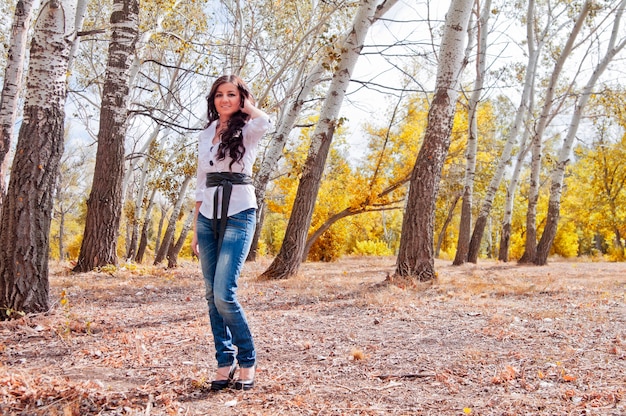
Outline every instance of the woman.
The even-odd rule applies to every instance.
[[[252,95],[244,82],[234,74],[218,78],[214,83],[207,98],[208,104],[208,125],[199,135],[198,172],[192,250],[199,256],[206,289],[206,297],[216,352],[217,374],[211,385],[211,390],[221,390],[232,386],[236,389],[247,390],[253,388],[256,363],[256,353],[250,329],[243,310],[236,297],[238,278],[250,248],[256,224],[256,200],[254,188],[251,181],[252,168],[257,154],[259,142],[270,126],[268,115],[255,106]],[[233,379],[238,363],[239,367],[238,380]]]

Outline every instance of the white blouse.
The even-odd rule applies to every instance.
[[[212,142],[216,132],[217,121],[213,122],[199,134],[196,196],[196,201],[202,202],[199,212],[208,219],[213,219],[213,198],[217,187],[206,188],[206,174],[212,172],[223,172],[244,173],[252,177],[252,170],[258,151],[258,145],[260,140],[270,127],[270,120],[265,117],[258,117],[248,121],[242,130],[245,152],[241,161],[233,163],[232,167],[228,167],[232,160],[228,155],[222,160],[217,160],[217,151],[220,143],[214,145]],[[258,208],[256,198],[254,186],[250,184],[234,184],[232,191],[228,212],[228,217],[250,208]],[[218,207],[221,206],[221,191],[218,197]],[[220,213],[218,208],[218,218],[220,218]]]

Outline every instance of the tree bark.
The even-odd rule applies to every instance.
[[[12,169],[0,226],[0,319],[15,317],[14,312],[29,313],[43,312],[49,310],[49,289],[48,272],[49,238],[53,196],[64,144],[64,125],[68,56],[74,37],[75,1],[51,1],[43,5],[36,23],[30,51],[30,61],[23,121],[19,131],[17,147]]]
[[[108,264],[117,264],[117,243],[123,198],[122,187],[124,172],[124,145],[127,127],[129,87],[129,70],[132,62],[138,35],[138,22],[139,4],[138,0],[115,0],[110,20],[112,27],[112,39],[110,45],[103,94],[95,169],[92,187],[87,203],[87,216],[83,239],[77,263],[73,271],[78,272],[86,272]]]
[[[254,178],[255,192],[259,209],[257,217],[257,223],[251,249],[247,260],[252,260],[256,258],[258,250],[258,244],[265,214],[265,197],[268,184],[269,184],[271,175],[274,171],[281,157],[290,132],[304,104],[314,87],[318,85],[324,72],[322,63],[319,63],[305,79],[302,86],[299,91],[290,102],[287,110],[278,124],[275,132],[272,137],[266,154],[262,161],[259,169]]]
[[[140,236],[140,230],[142,212],[142,208],[144,204],[144,195],[146,188],[148,173],[148,168],[149,162],[147,158],[144,161],[140,176],[137,192],[134,202],[133,217],[128,219],[130,231],[130,238],[127,244],[126,257],[128,259],[136,258]]]
[[[411,179],[407,205],[403,219],[402,232],[396,266],[395,275],[426,282],[435,278],[433,243],[435,205],[442,169],[450,144],[450,137],[456,105],[458,81],[464,65],[464,55],[463,50],[466,39],[466,30],[472,8],[473,0],[453,0],[447,13],[440,51],[434,99],[429,110],[428,121],[423,144],[419,151]]]

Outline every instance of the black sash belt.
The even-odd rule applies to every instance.
[[[229,204],[232,191],[233,184],[252,184],[252,179],[249,175],[242,173],[219,172],[207,173],[206,180],[206,187],[217,187],[214,194],[213,215],[213,220],[214,235],[218,242],[218,246],[217,250],[218,256],[221,249],[227,222]],[[220,186],[222,189],[222,194],[221,215],[219,219],[217,215],[218,211],[218,194]]]

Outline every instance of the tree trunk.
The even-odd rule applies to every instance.
[[[469,245],[470,241],[472,217],[473,195],[476,167],[476,160],[478,141],[478,107],[483,89],[486,70],[488,23],[491,12],[491,0],[486,0],[483,4],[477,24],[477,44],[476,79],[474,85],[474,89],[470,98],[468,111],[469,119],[467,152],[466,153],[467,157],[461,213],[456,255],[453,264],[458,265],[464,264],[468,259]]]
[[[556,234],[560,213],[560,204],[566,165],[568,164],[573,144],[576,137],[584,109],[592,93],[599,78],[614,58],[626,45],[626,39],[616,45],[617,37],[619,32],[621,19],[626,5],[626,0],[622,0],[615,14],[612,35],[606,53],[595,68],[583,90],[574,110],[570,123],[567,135],[558,156],[558,160],[552,173],[550,195],[545,227],[538,245],[534,263],[538,265],[545,265]]]
[[[501,232],[501,236],[498,255],[498,260],[504,262],[509,262],[509,252],[511,232],[511,222],[509,221],[502,226]]]
[[[154,200],[156,193],[156,189],[153,189],[146,210],[141,230],[141,235],[140,239],[139,244],[135,258],[135,262],[142,263],[148,243],[148,236],[151,224],[151,217],[152,209],[154,206]]]
[[[30,61],[23,121],[18,136],[18,142],[0,225],[0,319],[12,318],[14,312],[32,313],[48,311],[49,307],[49,290],[48,271],[49,239],[54,190],[59,170],[60,161],[63,151],[67,68],[69,51],[74,38],[74,18],[76,5],[74,1],[52,1],[43,5],[36,23],[30,51]]]
[[[3,204],[6,188],[5,178],[8,176],[9,154],[12,144],[18,109],[18,103],[22,84],[29,28],[31,23],[34,0],[18,0],[16,5],[13,23],[11,30],[10,41],[0,101],[0,211]]]
[[[411,178],[407,206],[403,219],[402,231],[395,275],[425,281],[435,279],[433,243],[435,205],[442,169],[450,144],[450,137],[456,105],[458,81],[464,65],[464,57],[463,50],[466,39],[466,30],[472,8],[473,0],[453,0],[446,16],[444,31],[440,49],[435,95],[429,111],[428,121],[423,144],[419,152]]]
[[[539,37],[539,43],[535,47],[535,4],[534,0],[529,0],[527,10],[527,22],[526,26],[528,53],[528,60],[522,94],[515,118],[493,176],[488,187],[486,194],[478,214],[469,245],[468,262],[477,263],[485,227],[491,210],[494,199],[511,158],[513,149],[516,144],[525,119],[528,113],[532,111],[531,96],[534,89],[535,76],[540,55],[545,43],[545,39],[549,26],[548,24]]]
[[[165,219],[167,212],[165,205],[161,205],[160,208],[161,214],[158,225],[155,246],[155,256],[160,250],[164,224],[165,223]]]
[[[173,209],[164,235],[158,251],[154,260],[154,265],[157,265],[164,260],[173,241],[176,224],[181,212],[183,204],[185,200],[185,195],[189,184],[192,178],[191,176],[186,176],[181,186],[178,198]]]
[[[439,233],[438,237],[436,241],[435,253],[435,257],[438,257],[440,252],[441,246],[443,242],[447,228],[452,220],[454,215],[454,211],[458,202],[462,195],[457,195],[454,199],[451,204],[446,218]]]
[[[344,46],[342,55],[332,79],[328,94],[320,114],[319,121],[313,134],[309,154],[305,163],[294,204],[281,248],[274,260],[263,274],[266,278],[275,279],[282,279],[294,276],[297,272],[302,261],[308,232],[323,171],[332,140],[344,96],[349,84],[351,74],[360,54],[367,33],[374,19],[377,0],[364,0],[360,4],[354,20],[353,29]],[[382,4],[386,7],[395,2],[388,0]]]
[[[319,84],[324,73],[324,67],[323,62],[319,62],[303,82],[303,84],[299,91],[293,95],[294,97],[290,102],[287,110],[278,124],[276,131],[273,135],[259,169],[254,178],[255,192],[259,209],[257,219],[257,223],[251,249],[247,260],[252,260],[256,258],[258,250],[258,242],[266,212],[265,197],[266,192],[270,179],[272,173],[278,164],[290,133],[296,120],[300,113],[304,104],[314,87]]]
[[[134,204],[133,217],[128,219],[130,231],[130,238],[127,244],[126,257],[128,259],[133,259],[137,253],[140,235],[140,231],[139,231],[141,223],[142,209],[144,202],[144,195],[146,188],[148,173],[148,167],[149,163],[146,157],[141,173],[141,178],[138,187],[137,194],[134,200]]]
[[[510,182],[507,188],[502,225],[501,238],[498,257],[500,261],[508,262],[509,256],[510,239],[512,227],[511,225],[516,191],[519,182],[519,178],[524,161],[530,149],[526,144],[530,136],[530,129],[525,129],[521,142],[521,149],[517,157]],[[530,118],[530,112],[526,115]],[[533,100],[531,97],[531,104]]]
[[[584,24],[585,20],[591,9],[592,1],[587,0],[583,5],[575,24],[558,58],[546,89],[543,107],[536,130],[531,142],[532,153],[531,164],[531,170],[526,221],[526,231],[525,250],[523,256],[519,259],[519,263],[530,263],[534,262],[537,251],[537,226],[536,222],[537,212],[537,206],[539,195],[543,135],[547,126],[554,100],[554,95],[561,72],[574,46],[574,43]]]
[[[109,47],[107,67],[105,78],[98,136],[98,144],[93,182],[91,192],[87,201],[87,213],[85,230],[78,260],[74,272],[86,272],[98,267],[117,263],[117,241],[122,210],[122,184],[124,172],[124,145],[127,127],[127,120],[129,89],[129,69],[132,61],[138,34],[138,20],[139,4],[138,0],[114,0],[114,5],[110,20],[112,27],[112,38]]]
[[[168,268],[173,268],[177,267],[178,256],[181,250],[184,245],[188,233],[192,227],[193,223],[194,212],[192,210],[187,217],[181,231],[180,235],[175,244],[170,245],[167,255],[168,264]]]
[[[313,90],[322,80],[327,68],[333,65],[331,57],[325,55],[323,60],[317,63],[305,78],[297,77],[293,80],[291,98],[286,110],[277,125],[276,131],[273,135],[259,169],[254,178],[255,190],[260,214],[257,219],[257,225],[251,249],[247,260],[252,260],[256,258],[258,249],[258,241],[265,216],[265,196],[268,183],[281,157],[289,135],[305,103]],[[398,0],[386,1],[376,9],[373,21],[377,20],[385,14]],[[347,44],[352,32],[352,30],[345,35],[343,45]],[[307,59],[302,59],[302,69],[298,72],[303,74]]]
[[[258,210],[257,211],[256,226],[251,245],[246,261],[250,261],[252,262],[256,261],[258,257],[259,245],[259,241],[261,236],[262,226],[264,222],[266,211],[266,207],[264,197],[259,205],[259,193],[256,193],[257,197]]]

